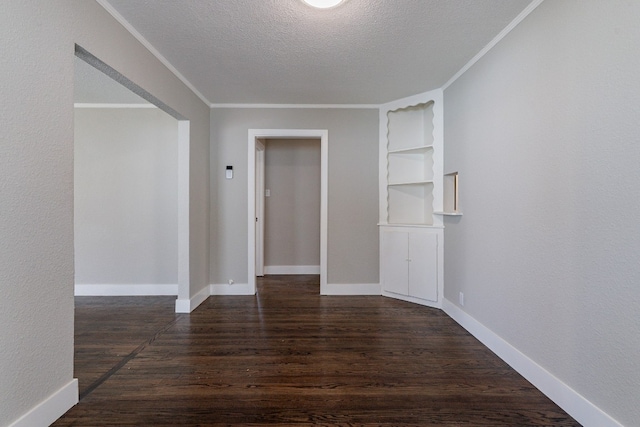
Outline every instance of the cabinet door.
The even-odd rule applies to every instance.
[[[404,295],[408,295],[408,276],[409,272],[408,263],[408,233],[402,232],[386,231],[382,233],[381,251],[383,266],[383,288],[385,291]]]
[[[424,233],[409,233],[409,252],[408,295],[413,297],[438,302],[437,264],[438,253],[438,237],[436,234]]]

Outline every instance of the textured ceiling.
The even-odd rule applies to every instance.
[[[532,0],[350,0],[331,10],[315,10],[299,0],[105,0],[151,44],[211,103],[357,104],[377,104],[441,87],[530,4]]]

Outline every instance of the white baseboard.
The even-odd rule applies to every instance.
[[[441,303],[437,301],[432,301],[418,298],[406,295],[403,295],[389,292],[382,290],[382,296],[383,296],[404,301],[429,307],[441,309]]]
[[[321,289],[321,295],[350,296],[364,295],[362,296],[372,295],[381,296],[381,287],[379,283],[372,283],[370,284],[328,284]]]
[[[178,284],[75,284],[75,296],[178,296]]]
[[[190,313],[194,310],[207,299],[210,295],[210,286],[206,286],[190,299],[176,299],[175,312],[178,313]]]
[[[235,283],[231,285],[227,284],[210,284],[210,295],[255,295],[255,290],[248,284],[241,284]]]
[[[277,265],[275,266],[264,266],[264,274],[269,275],[308,275],[306,274],[319,275],[320,273],[320,265]]]
[[[34,407],[28,412],[8,426],[10,427],[20,427],[49,426],[79,402],[78,380],[74,379]]]
[[[510,344],[450,301],[445,299],[443,305],[443,311],[480,341],[571,416],[585,427],[623,427],[618,422],[585,398]]]

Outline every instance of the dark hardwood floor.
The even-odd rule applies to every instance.
[[[78,296],[76,304],[76,372],[83,399],[54,426],[292,425],[361,426],[441,425],[446,426],[576,426],[580,425],[441,311],[382,297],[320,297],[318,276],[271,276],[260,280],[258,296],[211,297],[190,315],[174,315],[174,297],[95,298]]]

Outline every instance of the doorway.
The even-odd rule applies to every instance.
[[[76,295],[177,295],[175,306],[176,312],[188,312],[190,293],[189,254],[189,162],[190,126],[188,120],[99,59],[76,44],[76,70],[79,64],[85,71],[80,80],[76,71],[76,104],[91,108],[101,105],[120,106],[126,105],[144,109],[152,108],[161,115],[168,114],[169,121],[173,120],[174,134],[172,143],[175,148],[166,158],[172,157],[175,163],[173,167],[175,174],[171,179],[175,188],[173,202],[173,229],[171,238],[173,254],[169,261],[172,265],[173,284],[164,285],[161,281],[148,283],[133,281],[129,283],[118,281],[107,283],[101,283],[97,286],[76,287]],[[152,188],[144,193],[144,197],[148,197],[151,192],[153,200],[147,200],[147,206],[152,206],[162,195],[162,188]],[[149,270],[158,271],[157,260],[167,258],[166,254],[162,257],[149,259]],[[94,227],[91,231],[96,236],[108,237],[109,229],[98,230]],[[132,210],[137,209],[139,200],[132,199],[129,204]],[[144,171],[144,165],[135,164],[141,168],[140,175],[147,178],[151,176]],[[136,186],[141,181],[128,179],[129,185]],[[113,175],[114,179],[122,178],[115,169]],[[95,209],[111,209],[112,206],[99,206]],[[123,210],[127,210],[127,204],[123,202]],[[135,286],[121,286],[117,284],[130,284]],[[154,215],[148,222],[157,220]],[[113,255],[118,256],[117,251],[111,251]],[[156,185],[152,179],[149,186]],[[118,154],[112,150],[112,154]]]
[[[264,141],[271,139],[296,141],[304,139],[319,140],[320,144],[320,281],[320,294],[326,294],[327,282],[327,228],[328,211],[327,207],[328,197],[328,130],[322,130],[286,129],[282,130],[274,129],[250,129],[248,139],[248,280],[251,293],[256,293],[256,276],[264,273],[264,205],[259,201],[263,198],[256,196],[264,194]]]
[[[264,264],[263,273],[267,275],[320,275],[320,139],[264,139],[264,191],[260,191],[260,160],[256,164],[256,202],[257,206],[264,204],[264,214],[256,224],[257,228],[256,251],[256,275],[261,276],[259,267]],[[264,242],[260,242],[260,223],[264,223]],[[261,251],[264,262],[260,259]]]
[[[190,122],[87,51],[76,45],[74,87],[74,254],[75,271],[74,374],[78,378],[79,396],[81,400],[124,365],[147,340],[176,316],[173,312],[185,312],[179,302],[189,299],[189,166]],[[93,322],[89,324],[79,323],[79,316],[91,313]],[[126,321],[132,317],[144,318],[146,322],[136,324],[134,328]]]

